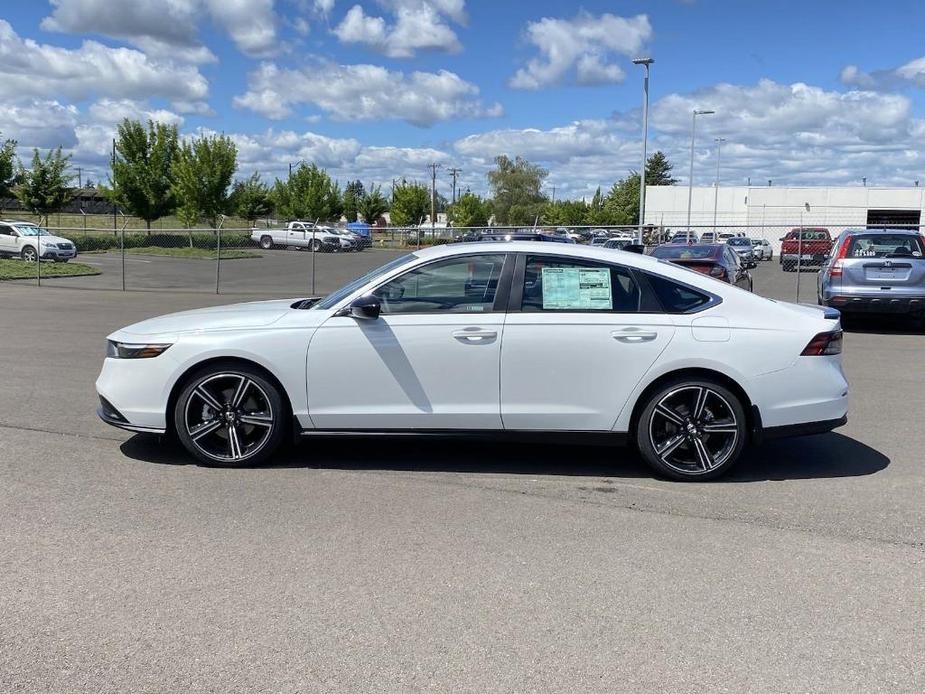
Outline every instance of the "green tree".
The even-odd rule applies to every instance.
[[[585,224],[589,209],[588,204],[581,200],[559,200],[553,203],[546,203],[542,217],[543,223],[547,225],[562,226],[577,226]]]
[[[229,192],[232,178],[237,167],[235,142],[223,135],[212,135],[182,141],[174,161],[172,191],[177,203],[177,216],[188,227],[192,227],[201,220],[205,220],[213,228],[217,226],[219,216],[228,210]]]
[[[363,216],[365,222],[372,225],[376,224],[379,219],[389,208],[387,200],[382,194],[380,186],[371,186],[370,190],[362,195],[358,204],[358,213]]]
[[[125,118],[119,126],[115,146],[116,154],[113,166],[111,196],[114,201],[134,215],[144,220],[149,230],[151,222],[169,214],[175,206],[173,190],[173,169],[178,150],[178,135],[176,126],[149,121],[147,125]]]
[[[18,174],[19,181],[14,187],[14,193],[24,207],[32,212],[45,218],[46,223],[49,214],[60,210],[73,197],[69,184],[73,177],[67,173],[70,163],[70,155],[63,156],[61,146],[53,150],[49,150],[43,159],[40,155],[38,149],[34,149],[32,169],[26,169],[20,164]]]
[[[622,225],[634,224],[638,221],[639,207],[639,196],[640,178],[638,173],[633,171],[625,178],[620,180],[613,184],[604,201],[604,214],[607,224]]]
[[[16,176],[16,164],[15,149],[17,145],[17,141],[10,139],[6,139],[0,147],[0,198],[5,198],[9,197],[12,191]]]
[[[490,215],[490,206],[476,194],[468,192],[457,199],[456,203],[448,206],[448,220],[456,227],[468,227],[487,226]]]
[[[286,181],[277,180],[270,195],[278,214],[285,218],[310,220],[329,221],[339,216],[343,206],[339,188],[332,180],[325,170],[321,169],[314,164],[308,165],[302,163],[290,175]]]
[[[361,181],[356,180],[347,182],[344,190],[343,201],[343,212],[348,222],[356,222],[358,217],[360,201],[364,198],[365,190]]]
[[[548,175],[548,171],[520,157],[513,160],[503,154],[495,158],[495,169],[488,172],[488,181],[493,195],[492,204],[496,222],[502,224],[531,224],[542,213],[546,198],[542,191],[543,182]]]
[[[422,184],[414,182],[409,183],[403,180],[399,185],[395,186],[391,205],[391,224],[399,226],[405,226],[421,224],[429,212],[430,206],[430,193],[427,187]]]
[[[679,181],[671,175],[673,168],[666,155],[662,151],[657,151],[647,159],[646,170],[646,184],[655,186],[668,185],[674,185]]]
[[[260,180],[260,174],[255,172],[247,179],[237,181],[234,185],[230,197],[230,207],[234,214],[251,222],[268,216],[271,210],[271,206],[268,186]]]

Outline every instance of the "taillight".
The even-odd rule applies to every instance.
[[[835,256],[835,258],[830,271],[830,277],[843,277],[843,261],[847,254],[848,247],[851,240],[850,237],[846,237],[842,242]]]
[[[820,333],[813,337],[801,354],[801,356],[827,356],[841,354],[843,341],[843,333],[840,329],[835,331]]]

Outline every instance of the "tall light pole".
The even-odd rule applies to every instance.
[[[713,139],[717,146],[717,155],[716,174],[714,187],[715,191],[714,196],[714,212],[713,223],[714,239],[716,234],[718,199],[718,193],[720,181],[720,171],[721,151],[722,143],[726,142],[726,138],[718,137]]]
[[[695,134],[696,122],[697,115],[710,115],[716,112],[712,110],[703,110],[693,109],[692,114],[691,143],[690,158],[689,187],[689,194],[687,216],[687,226],[688,234],[691,230],[691,218],[692,196],[694,161]]]
[[[643,85],[643,112],[642,135],[642,160],[640,172],[639,222],[637,236],[637,244],[643,244],[643,230],[645,210],[645,201],[646,183],[645,178],[647,158],[647,134],[649,91],[649,67],[655,60],[651,58],[637,58],[633,60],[634,64],[644,66],[645,70]]]

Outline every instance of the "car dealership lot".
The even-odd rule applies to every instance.
[[[925,472],[920,468],[925,432],[917,423],[924,401],[916,374],[924,337],[918,324],[866,323],[846,337],[845,366],[853,387],[849,425],[830,435],[769,443],[746,458],[729,478],[701,485],[656,481],[633,453],[602,448],[406,440],[309,439],[269,469],[219,470],[192,466],[179,448],[108,428],[96,420],[94,385],[107,332],[146,316],[247,298],[158,292],[72,291],[3,285],[2,342],[7,363],[0,402],[0,562],[5,568],[0,603],[0,688],[4,690],[344,691],[348,690],[573,691],[709,690],[917,691],[923,683],[921,614],[925,608]],[[395,254],[367,253],[325,257],[317,288],[322,292]],[[792,300],[794,275],[781,273],[775,261],[755,270],[755,291]],[[803,274],[803,300],[814,298],[814,274]],[[160,273],[189,261],[157,258]]]

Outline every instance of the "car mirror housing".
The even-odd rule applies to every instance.
[[[381,312],[381,305],[377,297],[366,295],[356,299],[343,309],[336,314],[339,316],[348,316],[357,319],[370,320],[378,318]]]

